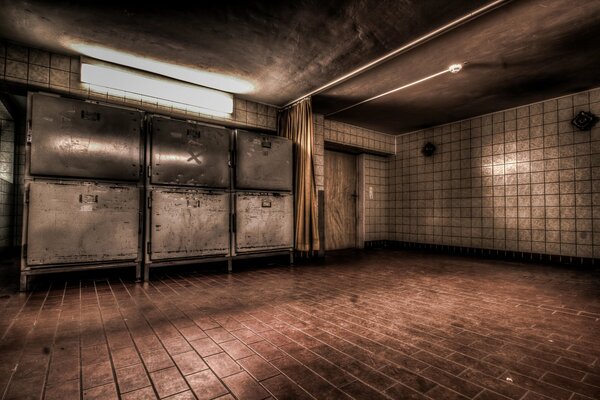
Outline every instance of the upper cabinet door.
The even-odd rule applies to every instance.
[[[235,180],[236,188],[241,189],[269,190],[278,191],[291,191],[293,180],[293,156],[291,140],[281,137],[238,130],[236,137],[236,163]]]
[[[151,183],[182,186],[195,186],[213,188],[229,188],[229,177],[230,131],[224,128],[210,126],[155,116],[152,120],[151,169]]]
[[[141,169],[141,125],[143,113],[138,111],[39,94],[32,94],[30,101],[30,125],[29,138],[31,145],[30,175],[38,175],[132,181],[139,181]]]

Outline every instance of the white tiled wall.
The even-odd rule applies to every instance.
[[[389,167],[390,159],[386,157],[367,154],[364,161],[365,184],[363,190],[363,194],[365,201],[365,241],[372,241],[389,240],[391,232],[393,228],[391,196]]]
[[[380,153],[390,154],[394,154],[395,136],[367,129],[354,126],[340,122],[324,119],[324,133],[325,141],[351,146]]]
[[[585,132],[574,130],[570,120],[580,111],[591,111],[600,116],[600,89],[596,89],[403,135],[397,137],[397,155],[394,159],[395,232],[393,239],[401,241],[583,257],[600,257],[600,126]],[[433,157],[424,157],[419,150],[426,141],[432,141],[439,149]]]

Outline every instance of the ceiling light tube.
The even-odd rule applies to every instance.
[[[122,67],[82,57],[81,62],[81,81],[89,84],[107,88],[114,89],[156,98],[160,100],[192,106],[199,109],[208,114],[220,116],[233,113],[233,95],[228,93],[192,84],[137,70]]]
[[[76,42],[66,42],[66,45],[82,55],[94,59],[160,75],[186,82],[231,93],[250,93],[255,89],[253,84],[243,79],[214,72],[206,71],[188,67],[164,62],[154,59],[98,45]]]
[[[330,116],[347,110],[366,103],[380,98],[399,91],[415,85],[426,81],[449,72],[454,74],[459,72],[463,69],[463,64],[452,64],[446,69],[423,78],[388,91],[364,100],[341,109],[325,115]]]

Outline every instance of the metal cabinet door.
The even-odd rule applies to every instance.
[[[291,140],[281,137],[238,130],[236,137],[236,162],[235,181],[237,189],[250,189],[282,191],[291,191],[293,180],[293,157]]]
[[[227,129],[180,121],[154,116],[152,120],[152,171],[151,182],[159,184],[198,186],[218,188],[229,188],[229,165],[230,133]]]
[[[31,99],[30,122],[31,157],[30,166],[30,173],[34,175],[44,175],[134,181],[140,178],[140,128],[143,115],[141,112],[94,104],[76,100],[33,94]]]
[[[236,252],[240,253],[287,248],[293,247],[293,198],[291,194],[245,193],[236,193]]]
[[[221,255],[229,255],[229,237],[230,195],[225,192],[204,192],[193,190],[182,190],[154,189],[151,194],[152,198],[151,206],[150,237],[150,260],[158,260]]]
[[[137,260],[139,251],[140,215],[139,188],[130,186],[102,185],[80,183],[76,184],[65,184],[41,182],[34,182],[29,185],[29,196],[27,230],[27,264],[32,266],[50,264],[80,263]]]

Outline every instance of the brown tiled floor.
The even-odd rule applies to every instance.
[[[0,391],[2,399],[111,399],[120,397],[124,399],[233,399],[381,399],[555,399],[568,400],[600,398],[600,272],[596,269],[575,269],[383,250],[330,256],[325,264],[240,269],[232,274],[158,270],[150,284],[142,285],[114,277],[53,282],[49,287],[27,294],[11,294],[0,299]]]

